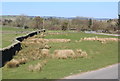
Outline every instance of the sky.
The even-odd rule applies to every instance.
[[[16,15],[24,14],[30,16],[49,16],[66,17],[74,17],[79,16],[86,17],[103,18],[117,18],[118,16],[118,3],[116,2],[2,2],[2,14],[0,12],[0,15]]]

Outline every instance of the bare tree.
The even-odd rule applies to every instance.
[[[25,27],[26,26],[29,19],[26,15],[19,15],[21,16],[17,16],[15,20],[15,22],[16,26],[21,27]]]
[[[34,24],[34,28],[41,29],[43,28],[43,18],[42,18],[38,16],[33,19]]]

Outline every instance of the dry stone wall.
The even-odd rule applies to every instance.
[[[14,41],[16,42],[11,45],[2,49],[0,49],[0,67],[4,66],[6,62],[11,60],[17,51],[21,50],[22,48],[21,47],[21,43],[19,42],[21,42],[25,39],[29,37],[31,37],[38,34],[38,33],[45,32],[45,29],[40,30],[34,31],[30,33],[23,36],[17,37]]]

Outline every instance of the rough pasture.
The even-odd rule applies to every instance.
[[[87,37],[93,37],[97,36],[99,38],[116,38],[112,36],[97,35],[93,34],[77,33],[71,33],[65,32],[61,34],[51,35],[49,35],[45,34],[43,38],[40,34],[39,36],[33,37],[27,39],[22,42],[22,50],[18,52],[14,58],[16,60],[23,59],[21,58],[26,58],[28,59],[26,63],[25,64],[21,64],[19,67],[13,68],[7,68],[3,67],[3,77],[4,79],[8,78],[13,79],[37,79],[35,78],[42,79],[44,78],[49,79],[55,79],[62,78],[69,75],[87,71],[93,70],[113,64],[118,62],[118,42],[111,41],[110,43],[102,44],[98,41],[87,41],[75,42],[77,39],[78,41],[82,38]],[[71,50],[70,53],[69,53],[67,52],[65,55],[69,58],[65,59],[63,59],[51,58],[54,57],[54,51],[56,50],[62,50],[60,51],[67,50]],[[53,39],[69,39],[72,41],[68,42],[56,42],[58,43],[52,42],[43,41],[44,39],[48,39],[46,40]],[[78,57],[70,58],[68,57],[70,55],[71,57],[71,52],[73,56],[77,56]],[[43,55],[42,53],[42,50],[44,50],[45,48],[45,51]],[[61,55],[63,54],[58,52],[56,52]],[[45,54],[47,57],[42,56],[44,55]],[[48,60],[45,62],[44,64],[44,60]],[[50,33],[48,32],[47,32],[48,34]],[[46,53],[50,52],[49,53],[49,54]],[[69,54],[67,56],[67,53]],[[38,40],[35,40],[36,39]],[[86,58],[83,58],[84,57]],[[26,71],[23,71],[24,70]],[[16,73],[13,73],[14,72]]]

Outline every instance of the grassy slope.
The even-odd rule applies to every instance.
[[[68,38],[72,40],[72,42],[68,43],[49,43],[49,46],[50,44],[52,48],[51,49],[50,48],[51,54],[53,50],[58,49],[80,49],[84,50],[88,53],[89,57],[87,58],[80,58],[75,60],[75,59],[60,60],[56,59],[48,59],[49,62],[47,64],[43,69],[41,72],[29,72],[27,69],[28,65],[36,63],[40,61],[41,60],[32,61],[26,64],[21,66],[21,67],[11,69],[3,68],[3,78],[8,79],[14,79],[12,78],[19,79],[45,79],[43,78],[52,79],[63,78],[63,77],[82,72],[93,70],[113,64],[118,62],[118,43],[116,42],[110,42],[106,44],[101,44],[101,43],[96,41],[96,42],[85,41],[78,43],[73,42],[76,40],[78,40],[83,37],[95,36],[102,37],[113,37],[111,36],[107,36],[91,34],[79,33],[71,33],[67,35],[47,35],[46,39],[47,38]]]
[[[0,39],[0,42],[3,42],[0,44],[0,48],[6,47],[7,46],[13,43],[15,41],[12,41],[16,38],[14,37],[20,36],[25,34],[26,33],[21,33],[17,34],[15,33],[22,31],[32,31],[32,29],[25,29],[27,30],[19,28],[7,27],[0,27],[1,31],[6,33],[2,33],[0,36],[2,39],[1,41]]]

